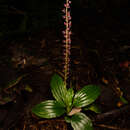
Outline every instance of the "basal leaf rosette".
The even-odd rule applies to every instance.
[[[53,95],[53,97],[57,100],[50,100],[44,101],[34,107],[33,106],[32,112],[36,115],[42,118],[46,118],[48,119],[58,117],[66,113],[67,116],[65,118],[66,122],[71,123],[72,126],[74,130],[93,130],[92,123],[90,119],[85,114],[81,113],[82,109],[82,107],[85,107],[84,110],[92,110],[97,112],[97,113],[99,112],[96,106],[92,104],[97,98],[100,94],[100,89],[98,86],[94,85],[88,85],[84,87],[79,91],[75,94],[73,88],[71,88],[67,89],[65,84],[63,80],[59,75],[56,74],[52,77],[51,82],[51,91]]]

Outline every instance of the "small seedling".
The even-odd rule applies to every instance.
[[[73,88],[71,88],[67,89],[65,84],[63,80],[59,75],[55,74],[52,78],[51,83],[51,91],[55,100],[47,100],[40,103],[33,107],[32,112],[36,115],[42,118],[47,118],[47,119],[59,117],[64,114],[65,116],[64,118],[67,123],[70,123],[74,130],[93,130],[92,123],[91,119],[83,113],[80,111],[84,110],[82,109],[88,106],[94,102],[100,94],[100,89],[98,86],[92,85],[88,85],[84,87],[80,90],[74,94],[74,92]]]

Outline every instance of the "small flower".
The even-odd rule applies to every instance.
[[[70,4],[73,3],[69,0],[68,3]]]
[[[67,12],[67,17],[71,17],[70,14],[70,12]]]
[[[66,7],[66,4],[64,4],[64,7]]]
[[[66,12],[64,8],[62,11],[64,14]]]
[[[64,22],[64,26],[65,25],[68,23]]]
[[[63,16],[61,17],[64,19],[67,17]]]
[[[73,33],[70,31],[69,34],[70,35]]]
[[[64,31],[61,32],[64,34],[66,34],[66,32]]]
[[[69,24],[70,28],[72,24],[70,20]]]

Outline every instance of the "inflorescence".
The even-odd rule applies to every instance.
[[[64,71],[63,69],[64,73],[64,79],[65,85],[67,84],[68,74],[69,76],[70,61],[70,55],[71,41],[71,33],[72,35],[71,28],[72,24],[71,21],[70,6],[71,2],[70,0],[66,0],[66,3],[64,5],[64,9],[61,11],[64,13],[63,18],[64,20],[65,30],[63,31],[62,32],[64,36],[65,40],[63,40],[64,45],[63,46],[65,47],[64,51],[63,55],[64,53],[65,59],[64,57],[65,61],[64,66]]]

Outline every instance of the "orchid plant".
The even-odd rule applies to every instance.
[[[59,117],[62,115],[66,115],[65,116],[64,118],[67,123],[70,123],[74,130],[91,130],[93,129],[91,119],[83,113],[81,112],[83,109],[88,110],[88,109],[92,110],[94,108],[93,107],[89,105],[92,104],[97,98],[100,94],[100,89],[98,86],[92,85],[88,85],[84,87],[79,91],[75,93],[72,87],[69,87],[69,89],[67,89],[67,81],[69,73],[70,52],[71,44],[71,23],[70,6],[71,2],[70,0],[66,0],[66,4],[64,4],[64,9],[61,11],[64,13],[63,18],[65,20],[64,25],[65,25],[65,29],[63,32],[63,33],[65,40],[63,40],[63,46],[65,47],[64,52],[64,61],[65,59],[64,66],[64,70],[63,68],[64,75],[64,79],[62,79],[59,75],[55,74],[52,78],[51,83],[51,91],[55,100],[50,100],[44,101],[34,107],[33,106],[32,112],[36,115],[42,118],[47,118],[47,119]]]

